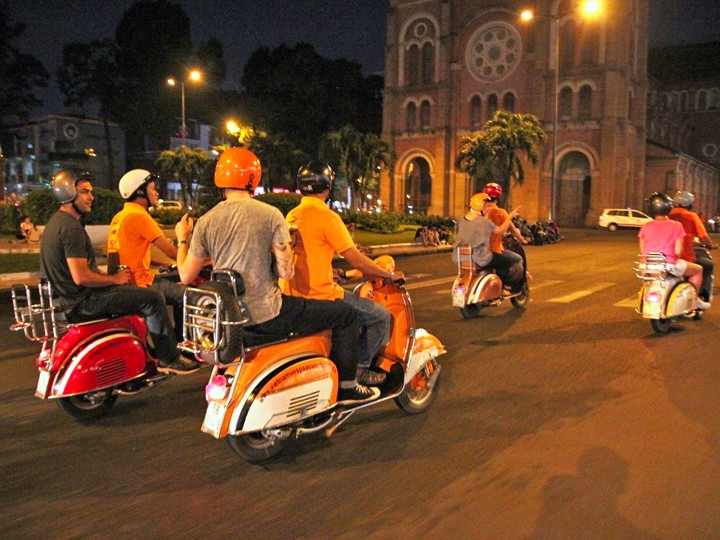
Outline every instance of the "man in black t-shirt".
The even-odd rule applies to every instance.
[[[43,235],[40,252],[42,276],[49,281],[58,297],[58,303],[70,322],[79,322],[116,315],[138,314],[144,317],[154,345],[160,371],[184,374],[196,371],[201,365],[197,362],[180,356],[165,307],[165,300],[161,293],[152,289],[141,288],[131,284],[132,278],[130,270],[122,270],[111,276],[98,270],[91,242],[80,221],[81,216],[90,211],[94,200],[90,174],[65,169],[53,177],[52,188],[54,199],[60,203],[60,207],[47,224]]]

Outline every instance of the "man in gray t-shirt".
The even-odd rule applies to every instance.
[[[375,388],[368,388],[357,383],[356,376],[359,352],[359,328],[354,307],[342,301],[309,300],[299,297],[283,296],[277,284],[277,278],[292,279],[294,269],[288,228],[280,211],[250,197],[260,181],[261,167],[258,158],[246,148],[229,148],[219,157],[215,172],[215,185],[223,191],[225,200],[199,219],[188,248],[188,241],[193,228],[190,221],[182,220],[175,226],[178,243],[178,269],[182,282],[188,284],[197,277],[206,259],[211,258],[216,269],[231,269],[241,274],[245,283],[244,299],[253,322],[247,328],[254,333],[270,335],[309,335],[332,329],[332,344],[330,357],[338,368],[339,390],[337,402],[348,405],[371,401],[379,397],[380,391]]]

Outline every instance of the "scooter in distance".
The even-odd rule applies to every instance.
[[[409,415],[424,412],[436,398],[441,368],[436,358],[446,351],[437,337],[416,326],[411,300],[401,281],[382,280],[366,281],[356,287],[354,293],[384,305],[392,313],[393,327],[390,341],[375,359],[374,368],[387,374],[386,382],[380,387],[381,395],[376,401],[353,405],[338,403],[338,372],[329,355],[331,345],[329,332],[308,336],[259,336],[244,329],[249,319],[243,302],[244,282],[240,275],[230,270],[213,272],[213,277],[196,288],[188,288],[185,294],[184,340],[179,346],[214,366],[206,390],[207,409],[201,430],[218,439],[226,438],[232,450],[241,457],[251,462],[259,462],[277,455],[299,436],[319,432],[328,436],[357,411],[391,399]]]
[[[458,308],[465,319],[477,318],[484,307],[498,305],[504,301],[509,299],[515,308],[523,308],[528,304],[530,293],[529,283],[530,277],[527,271],[527,263],[524,251],[519,243],[509,248],[521,255],[526,269],[522,283],[518,285],[515,291],[506,290],[501,279],[491,267],[478,268],[472,259],[472,246],[461,244],[456,247],[456,254],[458,274],[452,286],[452,305]]]
[[[639,304],[636,310],[644,318],[649,319],[653,330],[659,334],[663,334],[668,332],[673,322],[683,318],[698,320],[702,318],[702,311],[696,308],[697,293],[693,285],[688,282],[681,276],[673,275],[674,265],[667,263],[666,257],[661,253],[654,252],[643,255],[639,254],[634,264],[634,270],[638,278],[643,281],[638,295]]]
[[[131,315],[74,324],[70,324],[54,304],[52,288],[45,280],[39,282],[37,296],[28,285],[15,285],[11,291],[15,322],[9,329],[16,331],[23,331],[27,339],[41,344],[41,350],[35,361],[39,374],[35,395],[40,398],[55,400],[62,411],[79,421],[97,418],[107,413],[121,394],[134,394],[154,386],[170,376],[157,372],[157,362],[149,352],[146,340],[147,328],[143,317]]]

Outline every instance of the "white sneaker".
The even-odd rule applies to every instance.
[[[710,303],[702,300],[703,299],[697,298],[696,301],[695,307],[700,310],[704,311],[709,309],[711,305]]]

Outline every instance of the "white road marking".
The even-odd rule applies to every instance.
[[[590,288],[578,291],[565,295],[558,297],[553,298],[548,300],[549,302],[560,303],[569,303],[579,299],[590,295],[612,286],[616,283],[600,283]]]
[[[564,282],[561,280],[547,280],[541,282],[537,284],[536,285],[534,281],[530,281],[530,289],[531,293],[534,291],[543,287],[559,284]]]
[[[634,308],[638,308],[639,303],[637,294],[632,295],[632,296],[620,301],[619,301],[612,305],[616,307]]]
[[[406,283],[405,289],[410,290],[427,287],[443,284],[451,283],[455,280],[455,276],[451,277],[441,278],[417,283]]]

